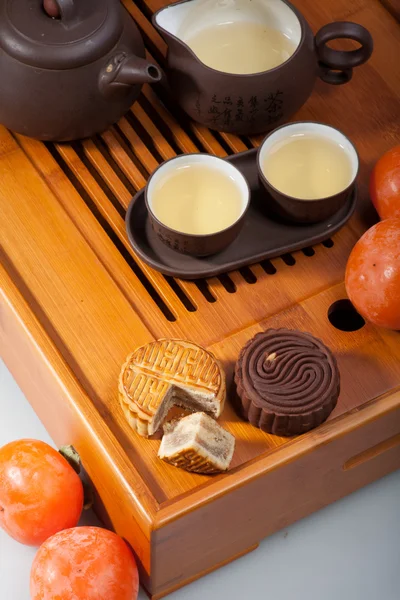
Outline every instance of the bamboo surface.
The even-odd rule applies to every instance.
[[[328,310],[334,301],[345,298],[343,279],[346,260],[356,240],[375,217],[366,191],[371,167],[382,153],[398,143],[400,104],[400,24],[378,0],[330,1],[297,0],[296,4],[315,30],[331,20],[354,20],[369,28],[375,40],[375,51],[368,64],[355,70],[352,82],[339,88],[318,82],[311,98],[292,120],[309,119],[336,125],[355,142],[361,159],[359,206],[353,219],[328,242],[208,280],[189,282],[166,277],[148,267],[135,255],[128,242],[124,224],[125,212],[130,200],[160,162],[183,152],[207,151],[222,157],[257,145],[261,140],[214,133],[178,115],[172,99],[158,96],[148,85],[129,113],[104,134],[74,144],[44,144],[0,129],[1,288],[0,319],[0,352],[56,442],[76,445],[99,492],[98,508],[109,522],[129,539],[139,556],[144,583],[155,598],[253,546],[290,516],[297,518],[398,466],[400,351],[399,334],[367,325],[355,333],[339,331],[328,321]],[[226,475],[210,478],[181,471],[157,460],[158,441],[142,439],[130,430],[118,405],[117,377],[127,354],[139,345],[159,337],[184,337],[209,348],[223,361],[230,382],[233,366],[242,345],[259,330],[279,326],[299,328],[320,337],[337,355],[342,377],[342,395],[327,424],[299,438],[287,439],[265,434],[239,419],[229,401],[220,422],[236,436],[237,444],[231,470]],[[168,528],[181,517],[199,509],[206,519],[224,497],[240,498],[239,490],[256,480],[309,454],[332,463],[346,481],[335,492],[322,494],[303,511],[288,507],[286,517],[276,515],[270,527],[260,525],[260,537],[243,535],[235,544],[224,529],[224,547],[205,554],[196,567],[189,564],[172,577],[157,563],[171,535]],[[160,0],[122,1],[144,34],[148,53],[164,67],[166,46],[150,24],[151,13],[164,3]],[[360,435],[363,428],[374,427],[369,439]],[[282,474],[282,499],[290,478]],[[303,472],[312,478],[312,469],[306,461]],[[335,455],[320,454],[327,444]],[[394,411],[390,424],[384,419]]]

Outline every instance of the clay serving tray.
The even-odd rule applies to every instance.
[[[138,256],[146,263],[163,274],[184,279],[194,279],[210,277],[291,252],[319,243],[330,237],[346,223],[353,213],[356,205],[356,192],[352,193],[344,206],[332,217],[322,222],[314,224],[296,224],[280,220],[268,211],[268,195],[259,181],[256,159],[258,149],[253,149],[237,154],[226,159],[234,164],[247,179],[251,190],[251,202],[244,226],[237,239],[222,252],[205,258],[198,258],[181,254],[169,248],[159,240],[152,228],[145,204],[144,189],[137,193],[130,204],[126,216],[126,228],[131,245]]]

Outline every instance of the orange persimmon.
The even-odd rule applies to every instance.
[[[65,458],[54,449],[44,442],[35,440],[17,440],[0,448],[0,526],[12,537],[23,544],[37,546],[57,532],[77,525],[82,511],[84,494],[81,480]]]
[[[400,218],[400,146],[396,146],[384,154],[377,162],[372,172],[370,182],[370,193],[371,199],[381,219],[396,217]]]
[[[367,231],[356,244],[351,253],[347,265],[345,279],[346,288],[349,298],[359,313],[367,320],[376,325],[400,331],[400,218],[391,218],[380,222]]]
[[[137,600],[139,582],[137,566],[133,554],[122,538],[107,530],[94,527],[78,527],[60,532],[45,542],[39,550],[32,565],[30,586],[31,600]]]

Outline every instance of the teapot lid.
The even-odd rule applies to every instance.
[[[0,47],[9,55],[19,61],[32,66],[49,69],[67,69],[86,65],[106,55],[115,46],[123,30],[122,10],[119,0],[0,0]],[[54,13],[59,18],[53,18]]]

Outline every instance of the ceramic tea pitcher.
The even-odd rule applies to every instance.
[[[262,133],[275,127],[284,122],[303,105],[310,95],[318,75],[325,83],[342,84],[351,80],[353,68],[366,62],[372,53],[373,43],[371,36],[365,28],[355,23],[339,22],[327,25],[320,30],[315,37],[302,14],[286,0],[185,0],[159,10],[153,17],[153,23],[168,44],[168,70],[169,82],[179,104],[196,121],[212,129],[244,135]],[[284,62],[269,70],[247,74],[234,74],[217,70],[201,61],[188,45],[188,41],[204,29],[238,22],[261,23],[283,34],[293,45],[293,54]],[[347,52],[334,50],[326,44],[335,38],[350,38],[362,44],[359,49]]]
[[[63,141],[86,137],[102,131],[115,122],[127,111],[139,94],[143,83],[151,83],[161,79],[160,69],[146,60],[144,44],[137,26],[118,0],[0,0],[0,123],[12,130],[42,140]]]

